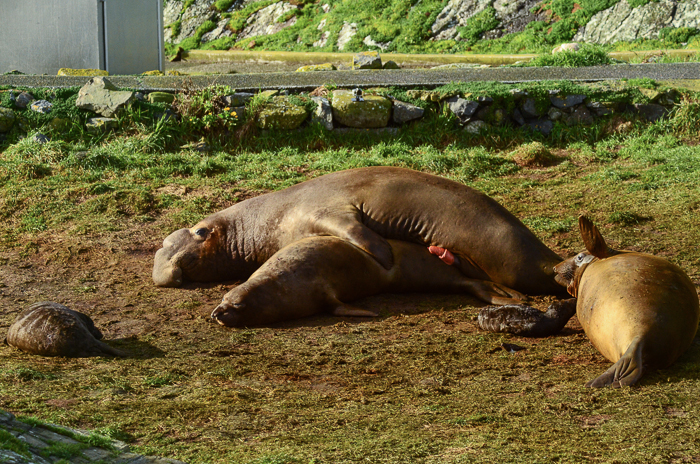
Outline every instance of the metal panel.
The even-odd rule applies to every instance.
[[[164,71],[163,38],[162,11],[163,5],[161,0],[105,0],[105,14],[106,69],[111,74],[137,74],[152,70]]]
[[[56,74],[60,67],[81,68],[102,68],[102,55],[100,13],[100,6],[97,0],[0,0],[0,16],[2,23],[0,30],[0,74],[14,69],[33,74]]]

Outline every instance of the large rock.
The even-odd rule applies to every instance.
[[[296,6],[286,2],[277,2],[262,9],[251,15],[248,19],[245,27],[237,37],[237,40],[264,35],[272,35],[296,23],[298,17],[294,16],[285,22],[278,22],[279,19],[289,12],[296,9]]]
[[[8,108],[0,107],[0,132],[7,132],[11,129],[14,124],[16,117],[14,111]]]
[[[376,51],[365,51],[357,54],[353,56],[352,69],[382,69],[382,64],[381,59],[379,55]]]
[[[170,2],[165,5],[164,10],[164,25],[167,26],[180,19],[180,30],[177,36],[173,36],[169,28],[166,28],[164,32],[164,40],[168,42],[175,43],[180,42],[186,38],[194,36],[198,28],[207,21],[215,21],[219,18],[216,12],[212,7],[216,0],[196,0],[179,16],[185,2]]]
[[[206,33],[201,37],[200,42],[203,44],[218,39],[226,37],[230,37],[233,33],[231,30],[226,28],[226,26],[229,22],[229,18],[225,18],[220,20],[215,28],[211,31]]]
[[[332,108],[330,103],[328,99],[321,97],[311,97],[313,101],[317,104],[316,108],[312,116],[312,122],[319,123],[328,130],[333,130],[334,127],[333,122]]]
[[[465,26],[468,19],[484,10],[491,5],[492,0],[450,0],[437,17],[435,22],[431,27],[431,31],[435,40],[446,40],[458,38],[459,33],[456,28]]]
[[[424,110],[418,106],[407,103],[402,101],[394,100],[393,105],[392,120],[398,124],[402,124],[419,118],[423,116]]]
[[[356,23],[351,23],[345,22],[340,32],[337,40],[337,44],[338,50],[342,51],[347,43],[348,43],[357,32],[358,27]]]
[[[496,28],[483,34],[482,38],[487,39],[495,39],[507,34],[522,32],[529,23],[536,21],[544,21],[547,17],[546,11],[542,8],[535,8],[542,2],[539,0],[495,0],[493,6],[496,11],[495,17],[501,22]]]
[[[290,130],[298,128],[304,121],[307,116],[307,112],[304,107],[294,104],[287,98],[283,96],[274,97],[263,109],[258,116],[256,123],[259,128],[264,129],[273,129]]]
[[[333,95],[332,108],[334,119],[344,125],[356,128],[376,128],[385,127],[388,123],[391,113],[392,101],[383,97],[371,95],[363,95],[363,101],[353,101],[353,95],[351,91],[347,90],[334,90]]]
[[[469,100],[457,96],[453,96],[445,100],[449,108],[461,122],[465,123],[469,121],[471,117],[475,114],[479,107],[479,103],[475,101]]]
[[[105,117],[109,118],[113,117],[131,103],[134,98],[134,92],[128,91],[120,91],[107,79],[103,77],[94,77],[87,82],[80,90],[76,102],[76,107],[95,112]]]
[[[660,30],[666,27],[679,27],[700,28],[700,3],[696,0],[662,0],[658,2],[651,2],[633,9],[626,0],[622,0],[612,7],[600,12],[593,16],[586,26],[581,27],[573,39],[574,41],[603,44],[607,44],[619,41],[633,41],[639,39],[645,39],[658,38]]]

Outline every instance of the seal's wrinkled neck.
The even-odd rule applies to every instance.
[[[589,254],[590,258],[586,260],[576,268],[572,279],[567,288],[568,293],[575,298],[576,298],[578,294],[578,290],[582,276],[589,265],[599,260],[599,259]]]

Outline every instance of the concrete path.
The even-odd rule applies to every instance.
[[[337,71],[294,73],[277,72],[273,73],[196,76],[109,76],[110,80],[119,87],[143,90],[176,90],[184,87],[201,88],[213,85],[227,85],[239,91],[252,91],[276,89],[287,89],[293,91],[309,91],[322,85],[333,85],[339,88],[367,88],[380,86],[423,87],[434,87],[452,82],[497,81],[508,83],[527,82],[545,80],[565,80],[588,82],[619,79],[646,78],[657,80],[700,80],[700,63],[677,63],[601,66],[578,68],[536,67],[506,67],[467,69],[366,70],[360,71]],[[90,78],[76,77],[24,75],[1,75],[0,86],[21,87],[60,87],[81,86]]]

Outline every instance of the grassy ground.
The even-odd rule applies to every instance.
[[[574,226],[579,213],[592,217],[612,246],[658,254],[680,265],[699,284],[700,145],[700,102],[689,97],[668,119],[650,126],[635,124],[627,135],[612,135],[601,126],[561,133],[548,140],[506,129],[481,136],[464,135],[438,116],[422,134],[404,130],[397,139],[339,138],[310,129],[287,136],[259,135],[240,145],[222,143],[207,154],[179,146],[174,133],[135,125],[118,134],[37,145],[28,138],[5,148],[0,156],[0,335],[20,311],[35,301],[52,300],[89,314],[113,345],[134,353],[128,359],[40,359],[0,345],[0,406],[16,414],[100,432],[130,442],[138,451],[200,463],[321,463],[612,462],[697,462],[700,458],[700,344],[697,340],[672,368],[646,375],[637,388],[590,390],[582,386],[610,365],[588,342],[575,318],[558,337],[532,339],[480,332],[474,319],[481,304],[468,297],[445,295],[378,295],[357,304],[381,312],[377,319],[321,317],[273,327],[232,330],[209,323],[207,315],[234,282],[169,289],[155,288],[149,280],[154,252],[171,231],[236,202],[338,169],[374,165],[405,166],[453,178],[486,192],[506,206],[555,251],[568,256],[583,247]],[[549,152],[547,167],[528,165],[527,153]],[[526,349],[511,354],[500,346],[510,342]]]

